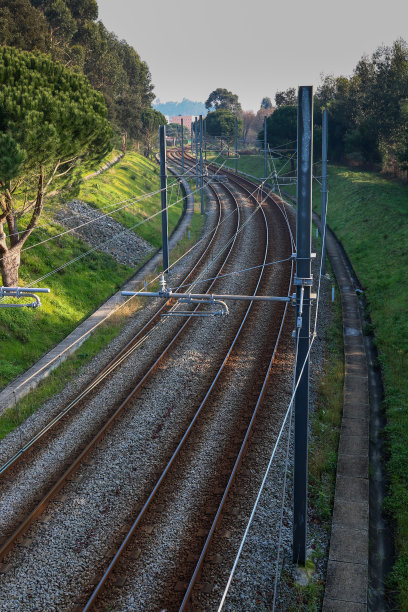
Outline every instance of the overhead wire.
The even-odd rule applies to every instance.
[[[291,412],[296,393],[298,387],[301,379],[315,339],[315,336],[313,336],[310,343],[309,348],[306,355],[293,392],[291,398],[289,405],[287,409],[276,441],[260,487],[246,528],[243,536],[232,568],[218,608],[218,612],[221,612],[223,607],[237,566],[245,543],[263,492],[275,455],[283,434],[288,419]]]
[[[28,285],[33,286],[59,271],[76,262],[82,259],[100,248],[100,246],[104,246],[115,240],[118,234],[112,238],[107,240],[103,243],[91,248],[86,252],[76,257],[56,268],[55,268],[46,274],[40,277],[35,280],[30,280]],[[164,211],[161,209],[147,218],[137,223],[129,228],[124,228],[119,234],[129,231],[149,221],[160,214]],[[167,206],[167,210],[184,200],[184,197],[177,200],[171,204]],[[200,189],[198,189],[192,192],[194,193]],[[7,298],[2,298],[1,302],[2,301]],[[221,165],[220,169],[221,171],[222,167]]]
[[[96,218],[87,221],[49,238],[24,248],[22,251],[28,250],[46,242],[56,239],[61,236],[74,231],[86,225],[98,222],[107,216],[111,216],[112,214],[139,202],[152,197],[160,193],[164,189],[157,189],[157,190],[143,194],[141,196],[130,198],[104,206],[98,210],[104,210],[118,205],[123,204],[114,210],[103,214]],[[27,229],[5,235],[8,237],[25,234],[28,230]],[[185,175],[178,175],[180,176],[169,184],[168,187],[173,187]],[[49,227],[53,223],[45,223],[47,224],[36,225],[33,231],[35,231],[40,228]],[[73,215],[71,216],[65,217],[61,220],[62,224],[71,218],[74,218],[78,215]],[[198,166],[197,162],[194,167]],[[4,258],[2,257],[0,261]]]

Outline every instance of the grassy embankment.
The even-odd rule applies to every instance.
[[[388,450],[387,467],[390,484],[386,507],[395,525],[396,560],[389,584],[402,610],[408,600],[408,417],[407,408],[408,386],[408,332],[406,271],[408,267],[408,186],[385,178],[378,174],[332,166],[329,170],[329,189],[328,222],[344,246],[361,283],[364,288],[372,324],[365,332],[373,334],[377,348],[384,386],[384,406],[388,421],[386,436]],[[239,169],[261,177],[263,172],[262,160],[258,159],[258,174],[253,170],[254,157],[239,159]],[[314,183],[313,194],[313,205],[316,212],[320,212],[320,185]],[[294,195],[294,189],[285,188]]]
[[[408,332],[406,272],[408,265],[408,186],[392,180],[388,180],[377,174],[336,167],[329,169],[329,193],[328,222],[344,246],[365,292],[373,328],[365,331],[373,334],[384,384],[384,406],[388,421],[386,435],[388,449],[387,468],[390,484],[386,507],[394,521],[397,558],[389,584],[394,593],[402,610],[408,600],[408,416],[407,412],[408,380],[406,375],[408,364]],[[313,200],[316,211],[320,209],[320,193],[318,185],[314,192]]]
[[[17,375],[24,371],[42,355],[70,332],[74,327],[120,287],[122,283],[134,273],[135,269],[116,263],[113,257],[95,251],[47,278],[39,285],[50,287],[52,293],[43,297],[41,309],[2,309],[0,320],[0,388],[4,386]],[[121,162],[101,175],[81,185],[80,192],[74,195],[97,207],[101,207],[159,189],[159,172],[156,164],[135,153],[129,153]],[[47,397],[61,388],[64,380],[120,331],[129,308],[109,320],[66,362],[56,370],[31,394],[19,403],[18,410],[8,412],[0,418],[0,439],[27,416]],[[23,253],[20,271],[20,285],[26,284],[88,251],[90,246],[70,234],[66,234]],[[117,219],[129,227],[160,209],[160,193],[114,214]],[[52,211],[56,204],[56,198],[48,203],[39,228],[31,237],[28,246],[59,234],[64,228],[53,221]],[[159,246],[161,239],[161,220],[159,216],[135,229],[155,246]],[[199,236],[203,219],[196,213],[191,226],[191,237],[180,242],[172,258],[179,257]],[[182,211],[182,201],[169,209],[169,232],[175,226]],[[173,189],[172,202],[179,198],[178,190]]]

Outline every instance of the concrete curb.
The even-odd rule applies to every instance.
[[[343,317],[344,354],[345,368],[343,414],[339,444],[336,483],[328,566],[322,612],[361,612],[367,610],[368,592],[369,530],[369,413],[368,368],[358,301],[355,284],[344,254],[333,233],[327,229],[327,250],[340,291]],[[314,221],[320,225],[318,217],[314,215]]]
[[[102,322],[109,318],[126,299],[121,294],[121,290],[133,291],[140,290],[147,275],[155,270],[161,261],[162,252],[160,248],[151,257],[123,287],[110,298],[76,328],[70,334],[23,374],[19,376],[0,392],[0,415],[8,408],[13,406],[33,389],[55,369],[81,346],[81,345]],[[169,250],[173,249],[184,235],[190,225],[194,210],[194,197],[186,180],[180,179],[186,195],[186,204],[182,217],[169,238]],[[172,173],[178,176],[176,171],[169,168]]]

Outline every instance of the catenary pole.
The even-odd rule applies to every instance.
[[[296,223],[296,274],[295,278],[297,311],[296,326],[297,359],[296,364],[296,381],[300,380],[295,396],[295,446],[294,469],[293,560],[296,564],[305,565],[306,559],[308,459],[308,441],[309,373],[310,315],[310,303],[312,279],[311,266],[312,174],[312,155],[313,135],[312,131],[313,111],[313,88],[309,86],[300,86],[298,94],[298,105],[297,198]]]
[[[205,158],[205,162],[207,162],[207,133],[206,122],[206,118],[204,118],[204,142]]]
[[[198,126],[197,117],[195,117],[195,150],[196,170],[196,190],[198,189],[199,177],[198,156]]]
[[[264,177],[265,181],[267,177],[267,120],[265,116],[264,118]]]
[[[204,214],[204,203],[203,180],[203,120],[202,115],[199,116],[200,130],[200,185],[201,207],[201,214]]]
[[[181,118],[181,140],[182,158],[182,176],[184,176],[184,133],[183,118]]]
[[[238,120],[236,116],[235,118],[235,171],[236,175],[238,171]]]
[[[160,125],[159,130],[160,164],[161,194],[161,206],[162,214],[161,212],[162,226],[162,243],[163,265],[163,272],[168,273],[169,264],[168,228],[167,192],[166,152],[166,134],[165,125]]]
[[[327,200],[327,163],[328,141],[328,113],[327,109],[324,109],[322,119],[322,178],[321,201],[321,215],[322,253],[321,273],[324,275],[326,272],[325,262],[326,256],[326,222]]]

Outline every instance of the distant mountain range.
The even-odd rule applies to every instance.
[[[178,115],[184,115],[199,116],[201,113],[203,116],[207,115],[207,110],[204,104],[200,102],[192,101],[184,97],[181,102],[175,102],[171,101],[162,103],[158,98],[153,104],[153,107],[161,113],[170,117]]]

